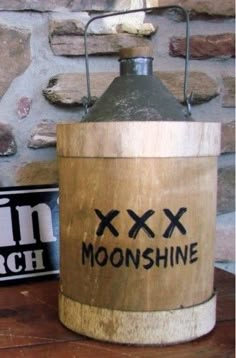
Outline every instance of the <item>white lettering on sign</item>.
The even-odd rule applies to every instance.
[[[26,251],[23,253],[25,257],[25,271],[41,270],[45,268],[43,262],[43,258],[42,253],[43,255],[43,250],[37,250],[33,251]]]
[[[43,263],[43,250],[28,250],[30,251],[18,252],[14,252],[9,254],[6,258],[2,255],[0,255],[0,274],[6,274],[6,267],[12,273],[18,273],[28,271],[32,271],[43,270],[45,267]]]
[[[22,254],[23,253],[18,252],[16,253],[11,253],[7,258],[6,263],[7,261],[7,266],[10,270],[12,272],[16,273],[22,270],[23,268],[23,266],[19,264],[17,264],[17,258],[21,258]]]
[[[57,238],[59,227],[59,210],[58,187],[54,186],[48,187],[35,186],[31,187],[4,188],[0,189],[0,281],[24,279],[28,277],[39,276],[50,274],[59,274],[59,247]]]
[[[39,231],[40,237],[42,242],[47,242],[56,241],[56,237],[53,234],[52,219],[51,210],[49,206],[45,204],[39,204],[34,207],[28,206],[17,206],[16,209],[18,212],[21,238],[20,243],[21,245],[33,243],[36,243],[36,239],[34,237],[33,223],[32,216],[33,213],[37,213],[38,220],[39,226]]]
[[[0,225],[1,230],[0,241],[0,247],[10,246],[14,246],[15,242],[13,237],[13,233],[11,215],[11,208],[9,207],[5,207],[1,208],[0,206]],[[0,205],[4,205],[10,201],[9,199],[5,198],[1,199],[0,200]]]
[[[46,204],[42,203],[37,205],[33,207],[29,206],[17,206],[16,209],[18,213],[20,233],[21,237],[19,241],[20,245],[33,244],[37,242],[34,236],[33,218],[32,217],[33,213],[37,213],[37,215],[39,226],[39,233],[41,242],[50,242],[55,241],[58,239],[53,235],[52,216],[50,207]],[[12,246],[16,245],[13,236],[13,229],[11,207],[8,206],[0,208],[0,225],[1,229],[0,242],[0,247]],[[0,206],[2,202],[9,202],[9,199],[0,199]]]
[[[5,258],[1,255],[0,256],[0,274],[6,274],[5,262]]]

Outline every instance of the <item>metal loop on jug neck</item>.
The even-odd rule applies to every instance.
[[[190,116],[191,114],[191,105],[190,101],[191,95],[188,94],[188,77],[189,55],[189,13],[186,9],[181,6],[177,5],[169,5],[171,6],[150,7],[137,9],[133,10],[123,11],[112,13],[95,16],[88,21],[85,27],[84,36],[85,60],[86,71],[87,91],[87,102],[86,106],[89,107],[91,106],[92,100],[90,85],[89,63],[88,59],[87,38],[87,31],[90,24],[94,21],[98,19],[115,16],[144,11],[159,10],[163,10],[174,9],[181,10],[185,17],[186,23],[186,29],[185,52],[185,60],[184,83],[184,87],[183,92],[184,98],[184,102],[186,105],[187,111],[187,115]]]

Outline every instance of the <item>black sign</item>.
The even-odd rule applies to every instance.
[[[59,193],[58,186],[54,185],[40,186],[0,188],[0,283],[12,280],[17,281],[41,276],[56,275],[59,273]]]

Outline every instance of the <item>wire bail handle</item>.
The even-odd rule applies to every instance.
[[[87,93],[87,97],[83,97],[83,104],[85,109],[85,113],[87,113],[89,107],[93,105],[95,101],[94,97],[91,96],[90,78],[89,67],[88,51],[87,46],[87,38],[88,28],[91,23],[96,20],[108,17],[111,17],[126,14],[154,10],[158,10],[177,9],[182,11],[185,17],[186,25],[185,56],[185,62],[184,83],[183,94],[184,98],[184,102],[186,106],[187,110],[187,115],[190,116],[191,114],[191,103],[192,93],[190,94],[187,93],[188,85],[188,80],[189,58],[189,12],[184,8],[178,5],[171,5],[169,6],[151,7],[147,7],[138,9],[123,11],[107,14],[99,15],[92,18],[88,21],[85,27],[84,36],[85,61],[86,71]]]

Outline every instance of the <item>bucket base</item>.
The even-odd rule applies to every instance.
[[[103,341],[131,344],[155,344],[159,345],[172,344],[193,340],[208,333],[214,328],[216,320],[216,295],[213,295],[209,300],[197,305],[186,308],[166,311],[136,312],[132,312],[112,310],[86,305],[73,300],[60,293],[59,296],[59,317],[61,322],[68,328],[80,334]]]

